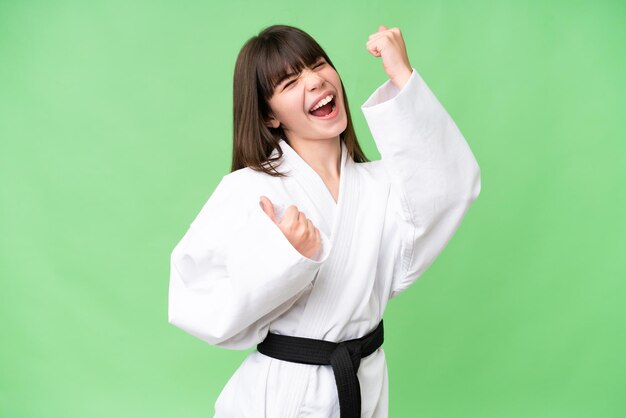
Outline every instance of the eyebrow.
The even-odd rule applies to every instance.
[[[278,78],[275,85],[277,87],[281,85],[284,81],[292,77],[297,75],[297,73],[293,72],[285,74]],[[320,57],[311,65],[315,65],[319,63],[323,60],[324,60],[324,57]]]
[[[291,72],[293,73],[289,73],[285,74],[278,79],[275,84],[277,87],[281,85],[284,81],[292,77],[297,75],[297,73]]]

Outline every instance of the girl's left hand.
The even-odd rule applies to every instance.
[[[366,44],[366,48],[373,56],[382,58],[384,68],[390,79],[400,91],[410,77],[413,71],[409,61],[404,41],[400,29],[396,27],[389,29],[385,25],[380,25],[377,33],[370,35]]]

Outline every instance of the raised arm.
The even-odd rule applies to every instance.
[[[480,193],[480,170],[476,160],[459,129],[415,69],[411,68],[409,79],[390,79],[375,91],[361,107],[380,153],[382,163],[391,181],[391,207],[395,214],[401,247],[394,275],[390,298],[395,296],[406,289],[428,268],[443,249],[459,226],[470,205]],[[368,49],[382,51],[383,60],[385,49],[404,48],[404,43],[398,41],[399,31],[389,30],[387,38],[378,37],[378,43],[368,44]],[[387,56],[402,57],[397,50]],[[385,69],[395,66],[385,64]]]

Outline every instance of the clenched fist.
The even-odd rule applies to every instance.
[[[286,210],[280,222],[277,221],[272,203],[266,196],[260,196],[260,204],[263,210],[278,227],[283,233],[287,239],[298,252],[304,256],[313,259],[317,256],[321,247],[321,240],[319,231],[314,225],[311,220],[307,219],[303,212],[300,212],[295,205],[290,205]]]
[[[390,29],[381,24],[377,32],[369,36],[366,46],[367,50],[374,56],[382,59],[383,66],[385,71],[392,82],[400,91],[412,75],[412,68],[408,56],[404,40],[400,29],[396,27]]]

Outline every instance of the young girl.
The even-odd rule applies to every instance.
[[[354,131],[343,83],[329,57],[311,36],[294,27],[279,25],[264,29],[243,46],[236,63],[234,79],[234,136],[232,173],[226,174],[172,253],[169,295],[169,322],[212,345],[241,350],[256,346],[225,386],[215,405],[215,417],[388,417],[388,380],[383,341],[382,317],[389,300],[408,288],[431,264],[455,232],[468,209],[480,192],[480,169],[457,126],[410,63],[400,29],[382,26],[366,41],[367,52],[382,60],[382,66],[389,79],[374,92],[361,107],[382,159],[369,162],[361,150]]]

